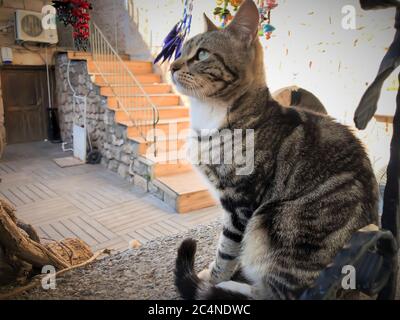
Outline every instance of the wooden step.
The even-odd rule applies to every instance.
[[[173,94],[162,94],[158,95],[149,95],[150,101],[156,106],[174,106],[179,104],[180,96]],[[149,105],[149,101],[146,97],[139,95],[134,96],[136,97],[119,97],[123,103],[126,109],[135,107],[145,107]],[[108,106],[112,109],[116,110],[119,106],[117,97],[108,97]]]
[[[193,170],[187,172],[158,178],[153,183],[167,193],[173,198],[175,197],[175,210],[179,213],[187,213],[192,211],[214,206],[216,205],[216,202],[209,192],[208,188],[199,175]]]
[[[155,179],[168,176],[184,173],[188,172],[192,170],[192,165],[186,161],[180,161],[176,163],[156,163],[152,168],[152,178]]]
[[[150,168],[150,172],[152,179],[187,172],[192,170],[192,166],[186,159],[185,155],[181,153],[168,151],[164,153],[158,152],[156,157],[153,153],[147,153],[139,157],[138,160]]]
[[[90,52],[74,51],[67,51],[68,59],[73,60],[81,60],[92,61],[92,55]],[[125,54],[120,54],[121,59],[125,61],[130,61],[130,56]]]
[[[156,127],[156,136],[162,139],[177,139],[179,133],[183,130],[189,130],[190,126],[189,118],[176,118],[174,119],[160,120]],[[148,134],[150,139],[153,128],[150,126],[150,122],[145,122],[139,123],[140,131],[137,127],[133,125],[131,121],[116,121],[122,125],[127,126],[127,135],[129,139],[135,140],[142,136],[141,132],[144,134]]]
[[[100,74],[95,74],[95,83],[100,86],[103,86],[111,84],[114,85],[122,85],[120,86],[132,85],[132,79],[127,76],[112,74],[104,75],[104,79]],[[151,73],[147,74],[143,74],[135,76],[137,80],[139,83],[144,84],[157,84],[161,82],[161,76],[157,74]]]
[[[174,151],[182,150],[187,147],[188,140],[184,140],[166,139],[167,140],[163,140],[157,141],[156,146],[158,154],[159,153],[164,153]],[[155,147],[153,142],[145,142],[142,138],[139,144],[139,154],[141,155],[150,154],[154,154],[154,151]]]
[[[69,61],[70,60],[84,60],[88,61],[92,60],[92,54],[87,52],[72,51],[68,51],[67,53]]]
[[[157,108],[159,112],[159,115],[160,119],[188,118],[189,116],[189,108],[188,108],[184,106],[158,106]],[[124,111],[120,110],[118,111],[117,109],[115,116],[116,121],[127,121],[131,119],[129,115]],[[127,109],[133,118],[136,115],[140,116],[141,112],[142,111],[149,110],[147,109],[139,108],[136,108],[132,109]]]
[[[89,73],[97,73],[101,72],[104,73],[114,73],[125,72],[123,66],[119,65],[119,63],[96,62],[91,59],[87,64]],[[152,62],[144,61],[124,61],[125,64],[131,72],[135,75],[152,73],[153,69],[153,66]]]
[[[136,86],[127,86],[123,87],[119,86],[111,87],[113,86],[101,86],[101,95],[108,97],[118,95],[122,96],[138,94],[142,94],[142,90]],[[164,94],[171,93],[172,89],[170,84],[144,84],[142,87],[144,91],[148,94]]]

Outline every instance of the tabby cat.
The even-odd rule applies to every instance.
[[[196,244],[194,240],[188,239],[180,246],[176,263],[175,284],[182,297],[186,299],[297,299],[303,291],[315,281],[322,269],[332,262],[335,255],[349,240],[354,232],[370,224],[378,224],[378,188],[370,162],[362,145],[348,129],[327,116],[299,109],[283,107],[273,100],[266,84],[263,61],[263,51],[258,38],[259,13],[253,1],[245,0],[228,28],[220,30],[206,17],[208,31],[187,41],[183,49],[182,56],[171,65],[172,78],[179,91],[191,99],[191,127],[196,134],[192,137],[194,142],[200,141],[204,129],[215,130],[254,129],[254,169],[246,175],[237,175],[234,164],[214,164],[198,162],[198,168],[211,184],[225,211],[222,231],[215,260],[208,269],[197,275],[194,271]],[[236,271],[240,269],[246,282],[231,281]],[[200,148],[201,152],[210,152],[207,148]],[[222,150],[226,141],[220,141]]]

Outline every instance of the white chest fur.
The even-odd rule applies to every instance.
[[[191,125],[192,130],[194,130],[199,133],[203,130],[208,130],[219,129],[224,123],[226,121],[228,108],[225,106],[215,104],[215,105],[203,102],[195,98],[191,98],[190,101]]]
[[[201,158],[203,152],[209,153],[209,147],[208,142],[205,144],[199,143],[198,136],[202,135],[207,136],[213,131],[217,130],[223,126],[227,119],[227,113],[228,107],[219,105],[208,104],[191,97],[190,102],[191,128],[189,143],[189,153],[191,160],[195,162],[194,165]],[[202,177],[204,181],[208,186],[215,199],[219,200],[219,193],[212,182],[206,176],[202,170],[195,166],[195,167]]]

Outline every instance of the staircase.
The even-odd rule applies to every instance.
[[[179,96],[173,93],[171,85],[162,82],[160,75],[153,73],[153,66],[151,62],[145,61],[131,61],[128,56],[112,57],[113,63],[102,57],[110,54],[110,50],[102,48],[102,51],[94,53],[69,52],[68,57],[72,60],[86,60],[88,69],[93,82],[100,87],[100,93],[108,99],[108,108],[114,112],[114,118],[115,122],[125,127],[127,139],[138,145],[136,159],[140,164],[148,167],[148,191],[161,190],[165,196],[161,198],[179,213],[185,213],[213,206],[217,203],[210,194],[206,185],[192,166],[179,151],[186,143],[184,130],[189,129],[189,108],[183,105]],[[156,115],[151,109],[156,107]]]

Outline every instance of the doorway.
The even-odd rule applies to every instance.
[[[1,78],[5,120],[6,135],[7,143],[12,144],[38,141],[42,141],[48,138],[48,115],[47,111],[49,107],[46,70],[44,67],[13,67],[4,67],[1,71]],[[51,88],[53,88],[54,80],[54,70],[51,70]],[[55,91],[51,90],[52,94]]]

